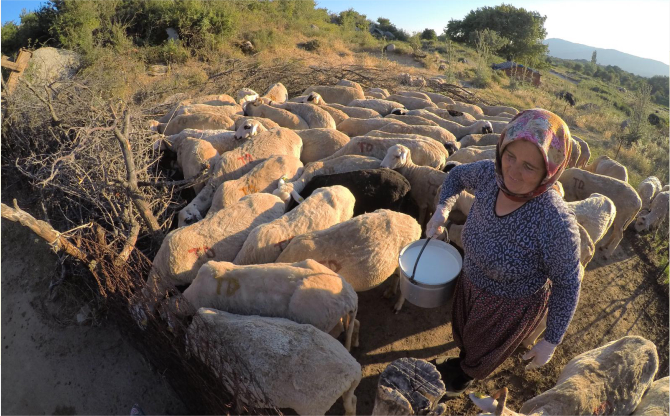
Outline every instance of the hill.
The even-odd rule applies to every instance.
[[[606,49],[570,42],[562,39],[554,38],[546,39],[543,43],[549,46],[549,55],[558,58],[576,60],[582,59],[590,61],[593,50],[597,51],[597,62],[601,65],[615,65],[626,71],[645,77],[651,77],[657,75],[667,76],[670,71],[670,66],[655,60],[639,57],[612,49]]]

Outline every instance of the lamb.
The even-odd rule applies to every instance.
[[[189,179],[195,177],[203,170],[212,166],[219,157],[217,150],[208,142],[203,140],[192,138],[185,138],[179,147],[177,153],[177,163],[181,168],[183,173],[184,179]],[[195,193],[200,192],[204,185],[200,183],[194,185]]]
[[[307,95],[312,92],[318,92],[327,103],[334,103],[344,105],[349,105],[350,102],[357,100],[364,99],[364,94],[362,90],[346,86],[311,86],[304,91],[302,95]]]
[[[219,105],[229,105],[236,106],[237,104],[235,100],[230,96],[226,94],[220,95],[209,95],[181,101],[171,110],[158,120],[159,123],[166,123],[173,118],[175,113],[181,108],[188,105],[196,104]]]
[[[450,131],[438,126],[413,126],[402,123],[403,124],[388,124],[376,129],[382,132],[394,133],[413,134],[429,137],[443,144],[452,143],[456,143],[455,137]]]
[[[301,175],[303,165],[299,159],[290,155],[278,155],[269,157],[257,165],[247,173],[240,178],[223,182],[217,189],[213,197],[211,206],[207,214],[206,218],[211,216],[216,212],[233,204],[246,195],[260,192],[271,193],[277,186],[279,178],[285,177],[290,180],[295,180]]]
[[[354,154],[374,157],[378,159],[383,160],[387,153],[388,149],[394,145],[399,144],[404,145],[410,149],[415,163],[422,166],[430,166],[440,170],[444,168],[446,161],[449,156],[447,150],[441,145],[433,140],[410,139],[396,138],[382,138],[366,136],[359,136],[351,139],[346,145],[329,157],[322,160],[323,161],[329,160],[344,155]]]
[[[300,415],[324,415],[341,395],[346,415],[356,415],[356,398],[354,392],[362,377],[361,366],[336,339],[308,324],[300,324],[284,318],[272,318],[256,316],[240,316],[213,309],[201,308],[188,330],[189,352],[214,367],[214,371],[231,390],[241,381],[228,378],[230,374],[235,374],[247,384],[252,374],[258,388],[249,396],[257,398],[255,403],[248,403],[256,407],[266,407],[291,408]],[[221,357],[230,357],[223,362]]]
[[[295,236],[310,232],[326,229],[334,225],[351,219],[354,213],[355,198],[349,189],[339,185],[317,189],[297,207],[274,221],[260,225],[252,230],[232,263],[239,265],[273,263],[281,253],[286,246]]]
[[[439,170],[426,166],[419,166],[413,163],[410,149],[402,145],[394,145],[388,149],[387,154],[381,163],[381,167],[395,170],[404,176],[409,182],[411,186],[409,195],[415,202],[420,210],[418,222],[422,227],[428,214],[434,210],[435,205],[434,203],[438,190],[443,183],[447,174]]]
[[[489,134],[477,134],[467,135],[463,137],[459,140],[460,146],[461,149],[472,146],[484,146],[497,145],[501,134],[493,133]]]
[[[349,352],[351,348],[358,303],[357,294],[350,285],[334,272],[313,260],[307,260],[291,264],[236,265],[232,263],[211,261],[204,264],[199,270],[192,284],[184,291],[183,296],[195,310],[205,307],[242,315],[253,315],[285,318],[301,324],[310,324],[318,329],[335,337],[339,336],[343,327],[342,322],[346,323],[347,335],[344,346]]]
[[[617,247],[623,236],[623,232],[633,220],[641,207],[641,201],[637,193],[628,183],[606,176],[596,174],[576,168],[569,168],[564,171],[559,180],[562,184],[565,192],[565,198],[568,202],[586,199],[591,193],[598,193],[608,197],[614,202],[616,209],[616,215],[612,225],[612,235],[599,247],[605,258],[609,258]]]
[[[589,161],[591,154],[589,146],[584,140],[578,137],[573,135],[572,138],[578,142],[580,147],[581,153],[578,161],[575,167],[583,169]]]
[[[270,105],[265,103],[262,99],[259,98],[254,101],[249,101],[244,104],[244,115],[247,116],[261,117],[270,119],[282,127],[298,130],[310,128],[309,127],[308,123],[301,117],[287,110]]]
[[[302,118],[307,124],[309,128],[328,128],[335,129],[336,125],[335,121],[329,112],[317,105],[312,105],[304,103],[297,103],[287,102],[285,103],[277,104],[271,103],[272,106],[288,111]]]
[[[186,129],[217,130],[231,130],[234,126],[234,121],[228,116],[221,114],[196,113],[198,114],[185,114],[175,117],[165,124],[158,124],[156,128],[158,132],[167,136],[177,134]]]
[[[603,238],[611,226],[617,213],[615,203],[608,197],[598,193],[592,193],[587,199],[571,202],[567,202],[568,208],[575,214],[577,222],[586,229],[592,242],[596,244]]]
[[[592,163],[584,167],[584,170],[593,173],[608,176],[628,183],[628,173],[626,167],[614,160],[604,155],[599,157]]]
[[[301,138],[303,143],[303,147],[300,159],[305,164],[317,161],[331,155],[347,144],[350,140],[349,136],[337,130],[324,128],[316,129],[299,130],[297,133]]]
[[[392,133],[384,131],[378,130],[373,130],[373,131],[366,133],[365,136],[373,137],[390,138],[397,138],[414,139],[425,140],[438,141],[444,146],[448,153],[450,156],[460,148],[460,144],[455,141],[448,141],[442,142],[431,137],[418,134],[404,133]],[[441,130],[435,133],[443,133]],[[451,134],[445,131],[444,134]]]
[[[291,155],[299,158],[302,146],[302,141],[296,133],[288,129],[281,128],[270,130],[257,135],[252,140],[248,140],[242,145],[221,155],[212,168],[214,174],[207,184],[189,204],[181,210],[178,217],[180,226],[192,223],[201,219],[211,205],[213,195],[220,184],[228,180],[239,178],[265,159],[274,155]]]
[[[379,129],[387,124],[392,124],[390,123],[405,125],[400,121],[387,118],[380,118],[360,119],[351,117],[343,121],[337,126],[337,130],[344,133],[350,137],[361,136],[369,132],[370,131]]]
[[[277,262],[295,262],[310,258],[315,259],[340,275],[358,292],[372,289],[385,281],[397,268],[399,251],[406,245],[419,239],[421,235],[421,227],[413,218],[405,214],[383,209],[358,216],[324,230],[308,233],[295,237],[278,257]]]
[[[575,167],[576,167],[581,156],[581,148],[578,142],[573,138],[572,137],[571,142],[572,144],[570,157],[568,161],[567,166],[568,168]]]
[[[670,390],[669,383],[670,379],[666,375],[666,377],[656,380],[644,394],[634,413],[631,414],[634,416],[662,416],[670,414]]]
[[[483,410],[509,416],[517,416],[521,414],[536,415],[615,414],[630,415],[640,403],[643,393],[649,388],[658,369],[658,356],[655,344],[639,336],[627,336],[606,344],[599,348],[585,352],[570,360],[561,373],[554,387],[525,402],[518,413],[512,411],[505,407],[506,391],[504,388],[500,404],[491,397],[470,393],[469,398]]]
[[[641,212],[645,211],[648,212],[652,201],[656,194],[660,192],[662,188],[662,184],[658,178],[654,176],[650,176],[642,181],[638,187],[637,191],[642,201],[642,205]]]
[[[159,296],[170,285],[186,285],[192,282],[201,266],[209,260],[224,261],[233,261],[250,232],[257,226],[280,217],[284,213],[285,203],[272,194],[260,193],[245,196],[237,202],[207,218],[194,224],[176,229],[166,236],[154,259],[147,283],[147,289]]]
[[[399,108],[404,108],[403,104],[393,101],[386,99],[383,100],[379,99],[357,99],[347,103],[347,106],[352,107],[358,107],[371,109],[383,116],[390,114],[394,109]]]
[[[429,107],[438,107],[432,101],[419,98],[405,96],[405,95],[394,94],[386,98],[386,100],[396,102],[401,104],[406,108],[410,110],[421,109]]]
[[[492,116],[496,116],[502,113],[507,113],[513,115],[519,114],[519,110],[513,107],[503,106],[490,106],[483,104],[479,104],[479,106],[482,110],[485,115]]]
[[[635,230],[639,233],[653,228],[657,228],[668,219],[668,207],[670,199],[670,191],[665,191],[657,194],[651,204],[651,208],[649,212],[643,215],[638,216],[635,223]]]
[[[334,109],[339,110],[346,114],[348,117],[365,119],[372,118],[380,118],[381,116],[378,112],[372,109],[360,107],[352,107],[338,104],[334,103],[328,103],[327,106]]]
[[[448,158],[448,161],[456,161],[462,163],[470,163],[481,160],[490,159],[495,159],[496,153],[496,146],[473,146],[469,147],[460,149],[453,154]]]

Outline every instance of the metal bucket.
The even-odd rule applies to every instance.
[[[439,240],[431,240],[421,239],[406,246],[399,252],[400,289],[406,300],[419,307],[430,308],[441,306],[447,303],[452,295],[455,284],[455,280],[462,268],[462,258],[458,250],[449,244]]]

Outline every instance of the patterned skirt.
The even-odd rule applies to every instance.
[[[454,340],[461,350],[461,368],[468,375],[476,379],[484,379],[508,358],[516,349],[535,329],[542,319],[547,309],[550,287],[548,283],[529,297],[514,299],[500,297],[489,293],[475,286],[465,275],[461,275],[456,284],[452,308],[452,328]]]

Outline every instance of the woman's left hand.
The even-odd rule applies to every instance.
[[[532,359],[532,360],[525,368],[526,370],[530,370],[538,368],[544,365],[550,361],[557,346],[558,345],[550,343],[543,339],[533,346],[531,350],[525,353],[521,358],[525,360]]]

